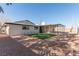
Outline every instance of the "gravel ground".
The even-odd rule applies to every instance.
[[[16,40],[19,42],[25,46],[25,47],[29,48],[35,53],[42,56],[79,56],[79,38],[75,37],[75,35],[66,35],[68,36],[64,35],[66,36],[59,36],[52,38],[44,40],[38,39],[29,39],[29,37],[27,41],[27,39],[25,40],[26,39],[20,40]]]
[[[18,42],[14,39],[10,37],[5,35],[1,35],[0,38],[0,56],[29,56],[38,55],[31,51],[31,50],[20,43]]]
[[[28,37],[18,37],[20,36],[16,37],[11,37],[4,35],[0,35],[0,56],[79,56],[79,39],[76,37],[72,35],[73,36],[61,36],[57,37],[59,36],[56,37],[44,40],[39,39],[35,39],[27,36]]]

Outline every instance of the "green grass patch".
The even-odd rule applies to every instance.
[[[40,39],[46,39],[57,35],[51,34],[47,34],[41,33],[39,34],[33,34],[32,37]]]

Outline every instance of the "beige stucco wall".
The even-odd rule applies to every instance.
[[[29,30],[24,30],[22,29],[22,25],[13,25],[9,24],[6,29],[6,34],[9,35],[21,35],[28,34],[32,34],[39,33],[39,28],[38,30],[34,30],[34,27],[32,26],[28,26],[30,27]]]
[[[36,29],[35,31],[34,26],[28,26],[30,27],[29,30],[22,30],[22,33],[25,34],[32,34],[39,33],[39,27],[37,31]]]
[[[57,32],[64,32],[65,31],[65,27],[55,27],[54,31],[55,30]]]
[[[36,31],[34,28],[34,26],[28,26],[30,27],[28,31],[27,29],[25,30],[22,29],[22,25],[16,25],[8,24],[6,28],[6,34],[9,35],[18,35],[31,34],[39,33],[39,27]],[[71,28],[61,27],[56,27],[55,26],[54,31],[63,32],[67,32],[73,34],[77,34],[78,30],[77,28],[73,28],[72,31],[73,32],[70,32]],[[51,27],[49,27],[53,29],[52,30],[54,29]]]
[[[19,25],[9,25],[10,29],[9,30],[9,35],[22,35],[22,31],[21,28],[23,28]]]
[[[8,24],[5,28],[5,32],[8,36],[9,34],[9,26]]]
[[[64,32],[65,31],[65,27],[64,26],[60,26],[56,27],[58,26],[49,25],[47,26],[42,26],[42,31],[45,33],[49,33],[60,32]]]
[[[78,29],[74,27],[74,29],[73,27],[71,31],[71,28],[65,28],[65,32],[67,32],[71,34],[77,34],[78,30]]]
[[[78,33],[78,29],[74,27],[73,27],[71,32],[71,28],[63,27],[57,27],[56,26],[55,31],[62,32],[66,32],[70,34],[77,34]]]

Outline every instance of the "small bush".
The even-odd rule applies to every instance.
[[[45,34],[39,33],[41,34],[35,34],[31,36],[39,39],[46,39],[56,35],[52,34]]]

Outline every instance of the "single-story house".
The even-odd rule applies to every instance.
[[[56,24],[42,25],[36,25],[30,21],[28,20],[21,20],[23,21],[10,22],[8,22],[4,23],[2,27],[1,26],[1,31],[6,34],[9,35],[26,35],[31,34],[44,33],[55,33],[56,34],[61,33],[65,33],[63,32],[68,33],[75,33],[79,32],[79,31],[75,30],[77,29],[72,29],[72,31],[70,32],[71,29],[67,29],[64,25],[60,24]]]
[[[28,20],[21,20],[23,21],[18,21],[14,22],[10,23],[12,22],[7,22],[3,24],[2,29],[5,34],[10,35],[21,35],[34,34],[39,33],[39,27],[30,21]]]
[[[61,24],[56,24],[42,25],[36,25],[30,21],[28,20],[24,20],[20,21],[12,22],[7,22],[3,24],[2,28],[2,32],[3,32],[8,35],[26,35],[31,34],[44,33],[60,33],[65,31],[65,26]]]

